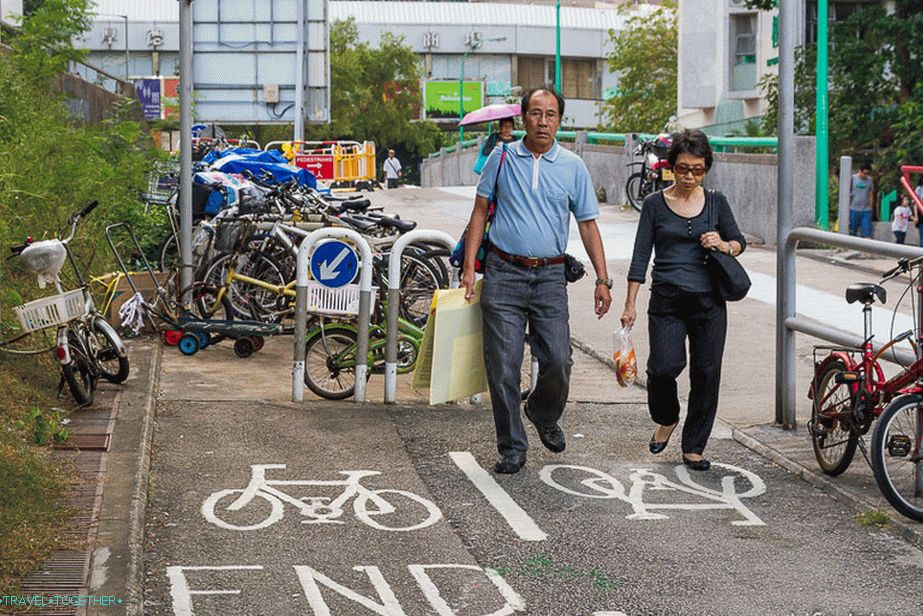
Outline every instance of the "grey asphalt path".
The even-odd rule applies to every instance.
[[[731,435],[762,453],[862,511],[881,510],[890,515],[894,529],[923,546],[923,528],[895,514],[878,490],[869,466],[859,454],[846,474],[832,479],[821,476],[804,425],[810,416],[810,402],[806,394],[813,375],[815,345],[824,343],[799,333],[796,337],[796,406],[798,422],[802,429],[787,431],[775,426],[775,284],[776,252],[770,248],[753,244],[740,258],[755,283],[746,300],[728,304],[728,337],[724,359],[716,436],[722,438]],[[798,314],[858,335],[862,332],[862,308],[844,302],[845,287],[854,282],[877,282],[881,273],[894,266],[894,260],[863,255],[847,260],[842,253],[821,249],[800,250],[796,261]],[[609,271],[615,281],[612,310],[600,321],[593,317],[593,283],[591,275],[569,287],[572,337],[575,343],[602,360],[612,356],[611,332],[619,328],[619,319],[625,296],[625,283],[638,216],[632,209],[604,204],[598,221],[606,248]],[[440,189],[402,190],[381,196],[398,210],[407,194],[408,209],[424,223],[459,235],[470,213],[472,188],[466,187]],[[906,287],[906,277],[887,282],[888,304],[874,309],[875,339],[885,340],[913,326],[909,299],[898,303]],[[638,298],[638,320],[632,332],[637,352],[642,383],[648,345],[646,308],[649,297],[649,285],[643,285]],[[585,257],[575,227],[571,232],[570,253]],[[680,396],[688,396],[688,370],[679,379]],[[626,401],[624,391],[615,390],[610,401]],[[886,362],[882,364],[886,375],[892,375],[898,368]],[[897,315],[892,324],[892,310],[897,306]]]
[[[167,349],[158,403],[145,550],[145,614],[434,614],[485,615],[510,604],[523,613],[543,616],[597,614],[740,614],[843,613],[916,614],[923,606],[915,585],[923,571],[923,552],[887,533],[856,525],[850,510],[729,439],[716,439],[709,451],[726,466],[705,474],[684,475],[676,443],[658,458],[645,451],[650,428],[643,403],[570,403],[562,423],[570,445],[561,456],[543,450],[530,426],[531,449],[523,472],[486,482],[514,503],[519,512],[510,516],[508,504],[495,506],[462,468],[483,478],[496,458],[489,410],[467,405],[426,406],[247,400],[218,394],[213,400],[192,399],[197,381],[206,373],[218,380],[218,392],[234,392],[257,364],[229,358],[218,346],[189,359]],[[355,497],[344,505],[342,515],[320,525],[285,502],[281,519],[263,528],[242,531],[221,526],[203,515],[203,505],[215,492],[246,487],[254,464],[285,464],[266,475],[278,480],[332,480],[346,470],[378,471],[360,482],[370,490],[399,490],[415,494],[416,501],[393,492],[381,493],[398,510],[370,517],[382,526],[403,527],[418,524],[428,516],[420,498],[438,508],[439,520],[415,531],[395,532],[373,528],[354,513]],[[238,512],[227,510],[238,492],[216,501],[213,518],[241,528],[266,522],[273,508],[263,495]],[[343,487],[291,485],[275,487],[295,498],[335,496]],[[496,572],[512,599],[508,601],[484,571]],[[439,612],[432,603],[432,586],[451,611]],[[843,584],[858,579],[876,581],[874,594],[863,584]],[[264,380],[279,383],[285,374],[262,372]],[[420,583],[420,570],[428,574],[432,584]]]
[[[744,322],[752,331],[734,339],[756,360],[726,362],[721,425],[707,452],[718,465],[711,473],[690,474],[681,466],[677,438],[660,457],[646,451],[651,429],[642,388],[618,389],[610,372],[582,351],[575,352],[574,385],[562,424],[569,446],[560,456],[544,451],[530,425],[531,447],[526,467],[516,476],[494,476],[489,470],[496,458],[490,410],[465,403],[428,408],[402,378],[397,406],[380,405],[380,376],[371,377],[368,405],[322,402],[290,403],[291,343],[275,339],[249,360],[238,360],[224,343],[188,359],[169,348],[163,354],[144,550],[145,614],[458,614],[519,613],[546,616],[665,614],[920,614],[923,610],[918,584],[923,568],[923,551],[891,532],[858,524],[852,503],[832,498],[732,439],[735,418],[760,424],[773,408],[760,391],[772,392],[772,320],[764,303],[747,299],[731,317],[732,338]],[[470,211],[470,198],[438,190],[401,189],[372,195],[406,218],[459,235]],[[605,356],[611,353],[609,338],[618,314],[596,322],[589,305],[590,289],[572,286],[572,334],[587,348]],[[366,491],[345,501],[341,512],[323,509],[345,486],[304,484],[308,480],[328,482],[358,469],[381,473],[360,479]],[[227,509],[233,500],[248,483],[256,464],[286,465],[268,470],[267,479],[297,482],[272,485],[237,512]],[[606,207],[601,222],[617,243],[623,241],[634,214]],[[754,250],[749,268],[768,267],[774,260]],[[408,532],[381,529],[418,525],[437,510],[429,525]],[[624,257],[610,261],[614,277],[623,276]],[[635,337],[640,350],[646,344],[640,324]],[[306,505],[283,501],[274,488]]]

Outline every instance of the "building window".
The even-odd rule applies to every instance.
[[[597,70],[597,64],[595,59],[574,59],[562,58],[562,95],[567,99],[583,99],[596,100],[600,99],[600,76]],[[519,84],[523,91],[543,85],[554,86],[555,70],[555,58],[519,56],[518,61],[518,78]]]
[[[518,84],[524,92],[534,87],[538,87],[547,83],[546,66],[546,59],[541,57],[518,56]]]
[[[596,68],[596,61],[592,59],[562,59],[562,66],[563,96],[567,99],[585,99],[596,100],[600,98],[600,90],[599,77]]]
[[[846,20],[855,12],[876,3],[877,0],[870,2],[830,2],[828,5],[828,30],[833,27],[834,23]],[[816,46],[817,42],[818,14],[817,2],[809,0],[806,4],[805,44],[808,46]]]
[[[755,89],[757,84],[756,29],[757,16],[754,12],[746,14],[731,14],[729,25],[730,75],[730,91],[746,91]]]

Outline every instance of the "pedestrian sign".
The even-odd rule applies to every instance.
[[[341,241],[333,240],[318,245],[313,252],[310,261],[310,267],[313,278],[321,284],[329,288],[339,288],[351,283],[355,278],[358,271],[359,260],[357,255],[351,246]]]

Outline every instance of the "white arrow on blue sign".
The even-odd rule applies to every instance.
[[[358,271],[359,259],[352,247],[342,241],[332,240],[319,245],[313,251],[310,262],[311,271],[314,279],[324,286],[331,288],[339,288],[352,282],[355,278]]]

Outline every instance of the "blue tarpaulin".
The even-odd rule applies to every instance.
[[[267,151],[242,148],[233,148],[220,152],[214,151],[210,152],[203,158],[203,162],[210,164],[212,170],[228,173],[242,173],[246,170],[252,172],[257,179],[261,179],[264,171],[270,173],[277,182],[284,183],[295,177],[300,185],[317,188],[317,178],[309,171],[290,165],[281,153],[277,151]]]

